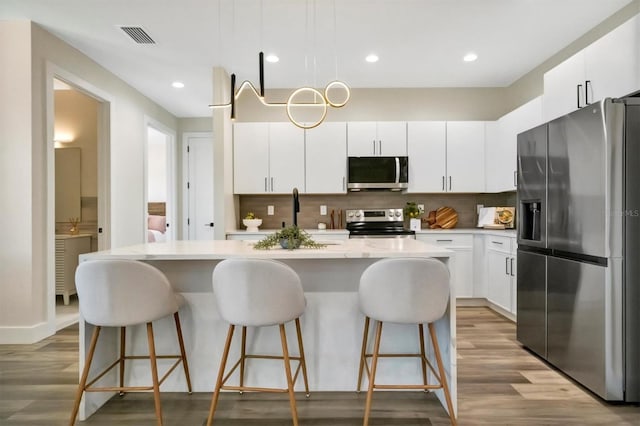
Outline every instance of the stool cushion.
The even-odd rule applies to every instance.
[[[419,324],[432,322],[442,317],[446,310],[450,292],[449,275],[447,267],[440,260],[425,258],[391,258],[378,261],[367,268],[362,274],[359,289],[359,302],[361,311],[368,317],[377,320],[387,322]]]
[[[168,280],[163,273],[156,268],[148,264],[130,260],[95,260],[80,263],[75,274],[80,311],[85,321],[95,325],[104,326],[124,326],[150,322],[177,312],[180,306],[184,301],[181,296],[174,293]]]
[[[301,316],[305,310],[306,302],[299,277],[293,269],[285,264],[274,260],[258,259],[228,259],[219,263],[214,270],[212,279],[214,293],[220,315],[223,319],[231,324],[246,326],[260,326],[282,324],[297,318]]]

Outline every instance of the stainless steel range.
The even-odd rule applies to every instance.
[[[415,231],[409,230],[404,227],[404,220],[403,209],[399,208],[391,208],[389,209],[370,209],[346,210],[346,225],[349,232],[349,238],[415,238]]]

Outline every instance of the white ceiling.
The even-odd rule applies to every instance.
[[[210,115],[212,66],[221,66],[236,74],[239,81],[250,79],[258,86],[258,52],[275,53],[281,58],[278,64],[265,63],[265,87],[270,88],[292,88],[307,84],[322,87],[337,77],[353,87],[501,87],[509,85],[632,0],[230,0],[0,0],[0,20],[31,19],[84,53],[178,117],[201,117]],[[137,45],[120,29],[121,25],[140,26],[156,41],[156,45]],[[474,63],[464,63],[461,58],[470,51],[476,52],[480,58]],[[373,51],[381,58],[377,64],[368,64],[363,58]],[[177,90],[170,86],[175,79],[184,82],[185,88]]]

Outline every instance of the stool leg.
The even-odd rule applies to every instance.
[[[378,359],[379,350],[382,330],[382,321],[378,321],[374,345],[374,350],[372,360],[371,370],[371,374],[369,378],[369,386],[366,401],[364,418],[363,422],[363,426],[368,426],[369,417],[374,389],[375,381],[375,377]]]
[[[153,332],[152,323],[148,321],[147,326],[147,333],[148,339],[149,353],[151,368],[153,384],[154,401],[155,405],[155,410],[157,421],[158,426],[162,426],[163,423],[162,418],[161,403],[160,399],[159,384],[157,366],[157,362],[155,350],[154,336]]]
[[[176,327],[177,337],[178,335],[178,341],[181,353],[181,357],[187,385],[189,394],[192,394],[192,389],[188,364],[186,354],[180,320],[178,312],[174,313],[174,319]]]
[[[426,355],[425,348],[424,335],[424,331],[423,324],[419,324],[420,351],[421,357],[421,363],[423,379],[423,383],[426,387],[428,385],[427,376]],[[427,392],[426,388],[424,392]]]
[[[240,359],[240,387],[243,387],[244,383],[244,379],[246,352],[246,335],[247,327],[243,325],[242,330],[241,352]],[[243,394],[242,389],[238,394]]]
[[[74,425],[78,413],[81,400],[86,384],[90,368],[93,358],[98,338],[100,333],[101,327],[99,326],[95,326],[92,336],[90,344],[89,351],[86,358],[85,363],[76,394],[74,404],[72,411],[70,422],[70,426]]]
[[[361,353],[359,371],[358,377],[357,392],[361,392],[361,388],[362,376],[364,367],[366,360],[366,350],[370,319],[369,317],[365,317],[365,322],[363,334],[363,337]]]
[[[302,337],[300,324],[299,317],[295,321],[297,334],[299,350],[301,361],[300,359],[303,376],[305,388],[306,395],[307,399],[310,395],[309,391],[307,371],[306,364],[306,359],[304,354],[304,350]]]
[[[457,425],[452,402],[447,382],[446,375],[439,348],[437,337],[433,323],[429,323],[428,325],[431,339],[435,354],[442,386],[444,393],[450,417],[451,423],[453,426]]]
[[[125,355],[126,331],[126,327],[122,326],[120,329],[120,348],[119,371],[119,385],[121,388],[124,386],[125,364]],[[118,396],[122,396],[125,394],[124,391],[120,391]]]
[[[230,324],[221,361],[220,362],[219,371],[211,404],[207,421],[207,426],[211,426],[212,425],[214,413],[216,409],[223,378],[229,353],[229,351],[235,329],[234,325]]]
[[[286,376],[291,409],[293,422],[293,426],[298,426],[298,420],[296,404],[293,387],[292,375],[286,337],[284,324],[279,324],[281,338],[285,370]]]

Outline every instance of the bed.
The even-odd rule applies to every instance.
[[[148,205],[147,232],[147,242],[157,242],[166,241],[166,202],[149,202]]]

